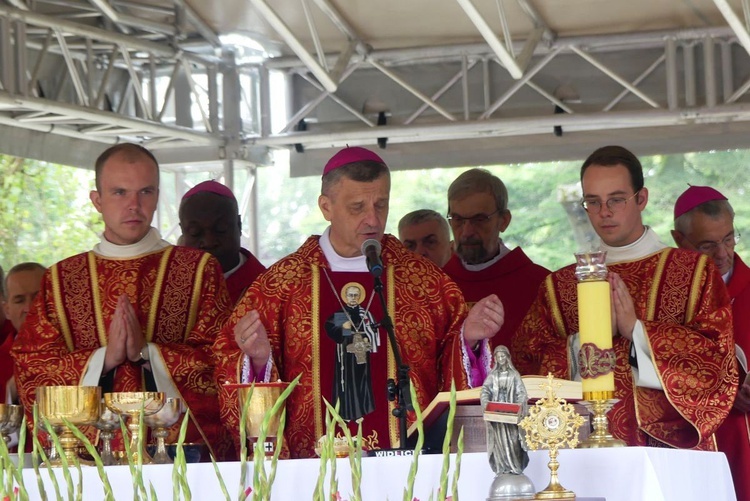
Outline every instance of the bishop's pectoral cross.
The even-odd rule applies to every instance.
[[[371,352],[371,344],[369,339],[363,336],[361,332],[354,331],[353,334],[353,338],[351,343],[346,348],[347,353],[351,353],[355,355],[357,364],[361,365],[366,363],[366,353]]]

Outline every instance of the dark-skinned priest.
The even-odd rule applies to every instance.
[[[459,288],[432,262],[407,250],[394,236],[384,234],[389,209],[390,173],[384,161],[374,152],[360,147],[347,147],[332,157],[324,168],[318,205],[330,226],[319,236],[311,236],[297,251],[276,263],[257,279],[238,304],[214,346],[222,418],[231,431],[239,427],[237,395],[222,384],[253,381],[291,381],[300,374],[300,383],[288,400],[285,439],[291,458],[312,457],[317,440],[325,434],[325,399],[344,410],[352,432],[361,422],[364,449],[392,448],[400,444],[399,422],[390,414],[394,404],[387,399],[387,378],[396,378],[397,367],[386,330],[380,324],[384,314],[361,246],[370,238],[381,244],[383,292],[389,314],[395,325],[395,337],[422,409],[441,391],[449,390],[453,380],[458,389],[481,385],[489,367],[472,367],[467,352],[479,339],[488,351],[487,340],[497,333],[504,321],[503,305],[494,295],[480,301],[469,312]]]

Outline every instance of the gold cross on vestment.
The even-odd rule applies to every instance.
[[[362,336],[362,333],[355,331],[353,334],[353,341],[346,347],[346,351],[355,355],[357,364],[361,365],[366,363],[366,353],[371,351],[371,344],[369,339]]]

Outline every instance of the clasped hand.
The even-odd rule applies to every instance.
[[[249,357],[255,373],[261,372],[266,365],[270,356],[271,349],[266,330],[260,319],[259,313],[255,310],[251,310],[238,321],[234,328],[234,335],[235,341],[240,349]]]
[[[127,295],[123,294],[118,298],[117,303],[108,332],[108,341],[105,353],[104,372],[108,372],[128,360],[132,362],[138,361],[141,357],[140,353],[146,342],[136,313]]]
[[[613,337],[618,333],[623,337],[631,341],[633,337],[633,332],[637,319],[633,300],[622,278],[616,273],[610,272],[608,276],[611,292],[611,305],[612,327]]]

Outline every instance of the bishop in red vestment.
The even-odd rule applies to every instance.
[[[747,357],[750,352],[750,269],[735,251],[738,235],[734,225],[734,210],[725,196],[715,189],[707,186],[690,186],[676,201],[674,209],[674,228],[672,236],[679,247],[701,252],[713,260],[726,284],[732,303],[734,334],[740,376],[737,397],[731,411],[716,433],[718,449],[726,454],[732,474],[737,498],[741,500],[750,499],[750,421],[747,416],[750,411],[750,383],[747,379],[748,368]]]
[[[382,235],[388,210],[390,175],[381,158],[364,148],[346,148],[331,159],[326,167],[319,206],[331,226],[320,236],[311,237],[296,252],[276,263],[257,279],[239,303],[214,346],[222,416],[230,430],[237,430],[239,419],[236,393],[223,385],[257,379],[290,381],[301,374],[301,381],[288,400],[285,439],[291,457],[312,457],[317,441],[326,431],[324,398],[335,406],[337,400],[353,432],[361,422],[365,449],[397,447],[400,441],[398,421],[390,414],[395,404],[387,400],[387,378],[396,378],[396,363],[385,329],[374,325],[384,317],[361,247],[369,239],[382,243],[383,288],[389,313],[395,325],[396,341],[404,362],[411,367],[409,374],[420,405],[423,409],[439,391],[449,390],[452,380],[458,388],[467,388],[470,364],[465,343],[490,337],[502,326],[502,306],[496,298],[484,299],[467,317],[467,308],[458,287],[433,263],[408,251],[391,235]]]
[[[221,265],[232,302],[236,304],[249,286],[267,268],[249,251],[241,247],[241,235],[242,223],[238,211],[237,201],[231,189],[216,181],[210,180],[198,184],[184,194],[179,208],[180,226],[183,232],[182,239],[185,246],[201,249],[214,255]]]

